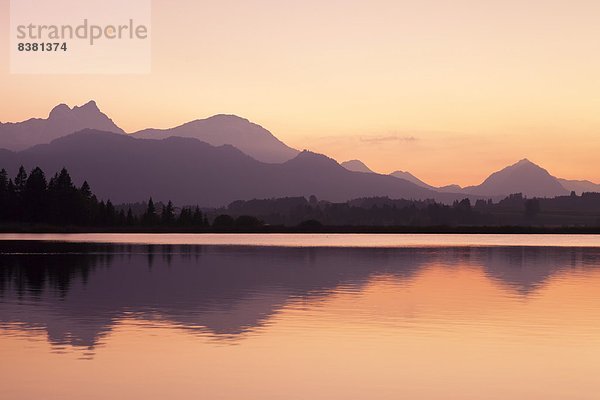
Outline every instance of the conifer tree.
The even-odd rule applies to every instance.
[[[144,223],[147,225],[152,225],[156,224],[158,217],[157,219],[156,209],[152,198],[151,196],[148,202],[147,209],[143,217]]]
[[[27,174],[23,165],[21,165],[15,178],[14,185],[15,183],[15,190],[19,196],[22,193],[25,187],[27,179]]]
[[[135,220],[131,207],[129,207],[127,213],[126,219],[126,223],[128,226],[132,226],[135,224]]]
[[[31,172],[25,183],[21,196],[21,200],[23,207],[23,215],[28,221],[35,222],[41,221],[46,218],[47,196],[47,182],[43,171],[39,167],[35,167]]]
[[[174,220],[174,208],[172,202],[169,200],[166,206],[163,206],[163,208],[161,218],[163,223],[168,224],[172,223]]]

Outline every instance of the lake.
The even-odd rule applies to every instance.
[[[600,237],[596,235],[146,235],[127,234],[23,235],[1,234],[0,243],[0,399],[491,399],[597,399],[600,387]]]

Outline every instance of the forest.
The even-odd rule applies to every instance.
[[[5,170],[0,170],[0,230],[5,231],[120,231],[199,232],[286,232],[290,231],[307,232],[329,231],[334,232],[404,232],[408,231],[509,232],[530,231],[534,226],[539,231],[570,231],[593,232],[600,231],[600,193],[589,193],[551,198],[526,198],[519,194],[513,194],[496,203],[486,199],[477,199],[474,204],[467,198],[449,205],[427,200],[390,199],[386,197],[363,198],[341,203],[334,203],[318,199],[314,196],[270,199],[240,200],[218,209],[186,205],[177,207],[169,200],[165,204],[151,199],[139,203],[114,205],[110,200],[98,199],[86,180],[79,187],[74,184],[68,171],[64,168],[49,179],[38,166],[28,173],[22,166],[14,178],[8,177]]]

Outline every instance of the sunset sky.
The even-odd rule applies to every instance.
[[[95,98],[100,108],[127,132],[149,127],[165,128],[218,113],[237,114],[263,126],[292,147],[322,152],[340,161],[358,158],[380,173],[406,169],[430,184],[478,184],[491,172],[526,157],[548,169],[554,176],[600,181],[600,0],[409,1],[395,0],[349,1],[240,1],[154,0],[152,11],[152,73],[139,75],[18,75],[9,73],[8,52],[9,0],[0,0],[0,122],[47,116],[52,106],[63,102],[73,106]]]

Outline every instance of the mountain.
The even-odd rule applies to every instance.
[[[132,137],[147,139],[162,139],[174,136],[198,139],[214,146],[231,145],[257,160],[269,163],[279,163],[287,161],[296,156],[299,152],[285,144],[264,128],[245,119],[232,115],[216,115],[208,118],[196,120],[170,129],[147,129],[133,133]]]
[[[0,123],[0,148],[17,151],[25,149],[35,145],[48,143],[53,140],[81,130],[87,128],[116,133],[125,133],[111,119],[101,112],[94,100],[83,105],[71,108],[65,104],[60,104],[53,108],[47,119],[33,118],[19,123]]]
[[[28,171],[35,166],[39,166],[50,175],[66,166],[77,184],[87,180],[100,198],[109,198],[115,203],[142,201],[153,195],[155,200],[173,200],[177,205],[198,204],[205,206],[224,206],[235,200],[315,195],[321,200],[344,201],[360,197],[387,196],[394,198],[419,199],[434,199],[445,202],[451,202],[465,195],[438,193],[387,175],[358,173],[346,170],[334,160],[322,155],[304,151],[285,163],[277,164],[264,163],[256,160],[230,145],[216,147],[192,138],[171,137],[162,140],[138,139],[130,136],[90,130],[85,130],[43,145],[39,145],[18,153],[8,151],[0,160],[0,168],[6,168],[13,177],[19,165],[23,164]]]
[[[461,193],[463,190],[464,189],[460,186],[455,184],[451,184],[449,185],[448,185],[436,188],[436,190],[440,192],[451,193]]]
[[[435,187],[426,183],[407,171],[394,171],[390,175],[400,179],[404,179],[417,185],[421,187],[434,190],[441,193],[462,193],[462,189],[459,185],[453,184],[445,186],[439,187]]]
[[[415,184],[421,187],[431,189],[437,189],[432,186],[422,181],[407,171],[403,171],[397,170],[399,171],[392,172],[390,175],[395,177],[398,178],[406,180]]]
[[[587,180],[571,180],[563,179],[559,178],[558,180],[563,187],[569,192],[574,191],[580,196],[583,192],[600,192],[600,184],[596,184]]]
[[[348,161],[342,162],[340,165],[350,171],[368,173],[375,173],[361,161],[359,160],[350,160]]]
[[[516,163],[492,174],[482,183],[477,186],[473,186],[464,188],[465,193],[474,194],[482,196],[492,196],[507,195],[515,193],[521,193],[528,197],[552,197],[569,194],[568,192],[561,184],[558,179],[549,174],[548,171],[526,159],[523,159]]]

